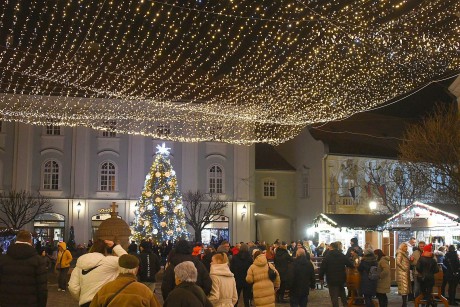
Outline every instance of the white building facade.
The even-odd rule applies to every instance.
[[[35,126],[14,122],[2,122],[0,134],[0,189],[6,192],[10,190],[38,192],[50,199],[53,206],[52,212],[38,217],[33,224],[28,225],[28,229],[37,232],[42,239],[51,241],[68,240],[69,228],[74,225],[76,243],[85,243],[92,239],[94,231],[106,217],[112,202],[117,202],[119,216],[129,223],[133,220],[135,205],[142,192],[144,179],[149,170],[156,152],[156,147],[164,141],[141,136],[118,134],[108,131],[97,131],[86,127]],[[210,226],[216,228],[205,233],[223,233],[233,242],[248,241],[255,237],[254,152],[254,146],[243,146],[212,142],[193,143],[165,142],[167,147],[171,147],[171,163],[177,175],[179,186],[182,192],[199,190],[219,194],[220,198],[227,202],[227,207],[223,213],[222,222]]]

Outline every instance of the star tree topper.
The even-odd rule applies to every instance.
[[[167,148],[163,142],[161,146],[159,145],[156,146],[157,152],[155,153],[160,154],[161,154],[165,156],[168,156],[170,153],[171,148]]]

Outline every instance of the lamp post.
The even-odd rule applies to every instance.
[[[77,210],[77,216],[79,220],[79,215],[81,210],[82,204],[81,206],[80,200],[76,206]]]

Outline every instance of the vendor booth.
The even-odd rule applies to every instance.
[[[393,231],[395,248],[396,250],[400,244],[408,241],[411,237],[415,237],[417,242],[422,241],[433,244],[436,249],[443,245],[451,245],[460,243],[460,227],[458,221],[459,217],[456,213],[460,210],[455,207],[449,206],[442,209],[451,209],[454,213],[450,212],[428,205],[419,202],[415,202],[383,222],[379,229],[383,231],[386,230]]]
[[[361,247],[365,247],[365,243],[371,243],[374,248],[378,248],[382,245],[381,238],[378,232],[375,232],[376,228],[385,220],[389,219],[389,215],[377,215],[355,214],[326,214],[322,213],[313,220],[313,227],[309,231],[310,233],[314,233],[320,243],[322,242],[329,243],[337,241],[342,242],[343,248],[346,250],[350,243],[350,239],[355,237],[358,238],[358,243]]]

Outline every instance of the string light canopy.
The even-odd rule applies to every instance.
[[[179,141],[222,141],[237,144],[250,144],[256,142],[281,143],[295,136],[308,124],[339,119],[377,106],[440,77],[457,73],[460,66],[460,2],[456,0],[333,0],[329,1],[309,0],[223,0],[188,1],[184,0],[62,0],[8,0],[0,3],[0,113],[3,119],[43,125],[77,125]]]

